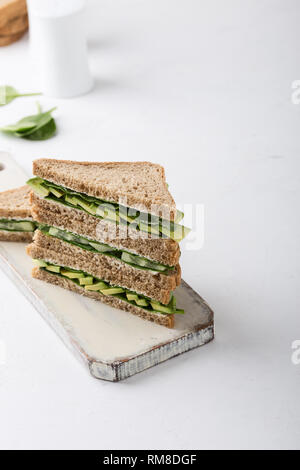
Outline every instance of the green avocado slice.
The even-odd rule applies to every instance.
[[[112,287],[110,288],[102,289],[101,292],[104,295],[110,295],[121,294],[125,292],[125,289],[118,287]]]

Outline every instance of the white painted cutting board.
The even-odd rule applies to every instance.
[[[204,300],[183,281],[181,286],[175,291],[178,307],[186,309],[185,315],[176,315],[175,328],[169,329],[141,319],[129,313],[118,310],[93,300],[31,278],[32,260],[25,254],[25,245],[18,243],[0,242],[0,265],[18,287],[69,348],[88,368],[94,377],[111,381],[117,381],[133,375],[168,359],[211,341],[214,335],[213,313]],[[9,154],[0,152],[0,191],[23,185],[28,177]]]

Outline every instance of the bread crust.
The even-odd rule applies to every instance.
[[[46,159],[38,159],[33,162],[33,174],[54,183],[84,194],[109,201],[122,204],[128,207],[134,208],[143,212],[147,212],[167,219],[174,220],[176,215],[176,206],[173,198],[168,190],[165,178],[165,172],[162,166],[148,162],[81,162],[64,160]]]
[[[32,258],[44,260],[54,264],[68,267],[74,269],[83,271],[109,283],[134,291],[140,294],[167,305],[170,300],[172,292],[180,283],[181,277],[181,271],[179,266],[177,266],[174,273],[170,275],[154,274],[148,271],[134,268],[114,258],[100,254],[93,253],[76,246],[52,237],[50,237],[37,230],[35,234],[33,243],[27,247],[27,252]]]
[[[81,210],[74,209],[52,201],[41,198],[31,191],[30,198],[31,208],[33,219],[40,223],[53,226],[91,239],[106,243],[113,247],[130,252],[169,266],[177,266],[180,256],[180,249],[179,245],[176,241],[165,238],[151,238],[139,237],[140,232],[131,230],[125,239],[122,230],[123,226],[121,227],[112,223],[101,220]],[[113,230],[113,234],[109,233]]]
[[[123,310],[138,316],[141,318],[172,329],[174,326],[174,315],[167,315],[149,312],[137,306],[135,306],[112,296],[105,296],[99,292],[87,291],[68,279],[55,275],[35,267],[32,271],[32,277],[69,290],[88,297],[102,302],[115,308]]]
[[[19,242],[29,243],[32,241],[33,237],[33,232],[18,232],[6,231],[0,230],[0,241],[4,241]]]

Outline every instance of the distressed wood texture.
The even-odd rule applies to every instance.
[[[184,281],[175,293],[179,307],[186,309],[186,315],[176,315],[175,329],[169,329],[140,319],[128,313],[114,309],[101,303],[31,278],[32,261],[25,253],[25,245],[17,243],[0,242],[0,263],[1,267],[59,336],[76,357],[84,364],[95,378],[111,381],[119,381],[185,352],[208,343],[214,336],[214,327],[213,312],[203,299],[189,286]],[[0,153],[0,166],[4,165],[4,170],[0,170],[0,189],[4,190],[24,184],[26,175],[8,154]]]

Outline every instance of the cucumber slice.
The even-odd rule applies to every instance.
[[[108,287],[108,285],[104,282],[101,281],[95,284],[89,285],[85,285],[85,290],[92,291],[100,291]]]
[[[58,198],[62,197],[64,194],[64,192],[60,190],[56,189],[52,187],[50,187],[50,192],[56,196]]]
[[[50,234],[48,235],[55,236],[55,237],[60,234],[60,232],[57,228],[51,227],[50,226],[48,233]]]
[[[49,189],[48,189],[43,186],[42,187],[43,180],[42,180],[38,178],[31,178],[27,183],[38,195],[42,197],[46,197],[48,196],[50,192]]]
[[[78,272],[74,272],[67,270],[62,270],[61,273],[64,276],[70,279],[78,279],[83,278],[86,276],[82,273]]]
[[[96,215],[96,206],[95,204],[86,202],[81,199],[81,198],[74,196],[73,199],[74,202],[73,203],[82,208],[86,211],[93,215]]]
[[[184,217],[184,213],[180,211],[177,208],[176,213],[175,221],[173,222],[177,223],[181,221]]]
[[[60,273],[60,268],[61,270],[60,266],[48,265],[50,266],[46,266],[45,269],[51,272],[58,273]]]
[[[12,231],[25,232],[32,232],[36,229],[36,225],[34,222],[28,221],[5,220],[0,220],[0,230]]]
[[[41,268],[43,267],[47,267],[48,265],[45,261],[37,259],[33,259],[33,263],[37,266]]]
[[[83,277],[79,278],[79,281],[80,285],[92,285],[94,280],[95,279],[91,276],[85,276],[87,277]]]
[[[111,287],[113,288],[102,289],[101,292],[104,295],[112,295],[124,293],[126,291],[122,288],[116,287]]]
[[[65,201],[69,204],[71,204],[75,206],[77,205],[76,201],[74,200],[75,198],[73,196],[65,195],[64,200],[65,198]]]
[[[150,301],[151,305],[153,309],[153,310],[157,311],[161,313],[171,314],[175,313],[174,310],[175,309],[169,308],[171,307],[161,305],[161,304],[154,301]]]
[[[136,266],[146,267],[155,271],[164,272],[168,269],[166,266],[151,261],[135,255],[131,254],[127,252],[122,252],[122,254],[121,258],[123,261],[128,263],[138,265]]]
[[[146,232],[153,235],[160,235],[160,232],[158,226],[147,224],[143,223],[145,222],[140,222],[139,225],[140,230],[144,232]]]
[[[100,252],[109,252],[116,251],[116,248],[113,248],[107,245],[101,243],[93,242],[89,242],[89,245],[93,247],[95,249]]]

